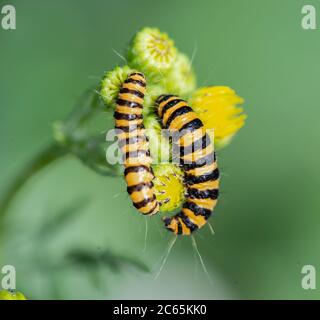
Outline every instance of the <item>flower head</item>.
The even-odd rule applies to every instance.
[[[146,27],[137,33],[133,39],[128,54],[128,61],[130,66],[150,75],[162,75],[168,72],[172,66],[175,60],[177,51],[173,41],[166,33],[160,32],[160,29]]]
[[[228,87],[222,86],[211,86],[213,87],[200,88],[192,95],[191,103],[193,108],[197,113],[207,129],[214,129],[214,137],[215,143],[218,148],[224,147],[230,142],[233,137],[243,126],[247,117],[243,112],[243,108],[237,106],[245,101],[235,93],[235,91]]]
[[[114,106],[115,101],[118,95],[120,89],[123,83],[129,75],[133,70],[128,67],[129,66],[124,66],[122,67],[117,67],[111,71],[107,72],[101,82],[100,94],[103,100],[107,106]]]
[[[190,61],[188,57],[184,54],[178,53],[173,65],[167,76],[163,80],[164,85],[167,93],[172,93],[184,97],[188,96],[191,92],[195,90],[196,86],[196,78]]]
[[[27,300],[25,296],[20,292],[16,291],[3,290],[1,291],[0,292],[0,300]]]
[[[161,164],[153,167],[155,176],[154,183],[154,188],[155,194],[157,199],[160,204],[160,211],[172,211],[176,209],[181,205],[184,200],[183,172],[174,164]]]

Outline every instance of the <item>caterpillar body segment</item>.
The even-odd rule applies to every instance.
[[[184,181],[186,188],[185,201],[180,212],[172,217],[163,218],[166,228],[176,234],[188,235],[204,226],[211,215],[217,201],[219,193],[219,170],[217,166],[216,156],[214,151],[213,144],[205,130],[201,121],[197,115],[187,103],[187,102],[174,95],[163,95],[157,98],[156,104],[159,116],[163,127],[169,130],[172,136],[173,152],[173,159],[179,160],[179,164],[184,172]]]
[[[118,140],[118,144],[122,154],[122,158],[125,170],[124,174],[127,185],[127,190],[135,207],[144,215],[153,215],[159,212],[159,204],[156,199],[153,188],[153,183],[154,175],[151,166],[152,160],[150,156],[149,146],[149,142],[145,134],[142,114],[144,97],[146,89],[146,82],[143,73],[133,72],[128,77],[123,84],[119,92],[114,114],[115,124]]]

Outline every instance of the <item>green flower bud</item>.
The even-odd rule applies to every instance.
[[[55,121],[52,125],[53,136],[54,138],[58,143],[65,144],[67,140],[67,138],[64,131],[64,123],[61,121]]]
[[[185,54],[179,53],[178,54],[175,60],[172,68],[163,80],[164,85],[166,89],[166,92],[175,94],[181,96],[188,96],[191,92],[195,90],[196,86],[196,79],[190,60]]]
[[[166,92],[166,88],[159,84],[150,84],[150,82],[149,82],[146,87],[146,94],[144,98],[144,103],[143,114],[145,115],[156,112],[155,111],[155,100],[162,94]]]
[[[26,298],[21,292],[15,291],[2,290],[1,292],[0,290],[0,300],[27,300]]]
[[[130,66],[145,73],[149,76],[159,75],[161,76],[169,71],[175,60],[177,51],[171,38],[165,33],[160,32],[157,28],[150,28],[146,27],[137,33],[133,39],[128,52],[128,60]]]
[[[146,134],[149,139],[149,144],[151,156],[153,160],[153,163],[164,163],[169,162],[170,158],[170,144],[167,138],[162,135],[161,130],[161,126],[157,120],[155,115],[150,115],[144,118],[144,125],[146,129]]]
[[[121,67],[117,67],[113,70],[106,73],[101,83],[100,94],[103,100],[107,106],[110,106],[114,107],[114,104],[117,97],[120,89],[123,83],[129,75],[133,70],[128,67],[129,66],[125,66]]]
[[[160,211],[172,211],[180,207],[184,200],[183,174],[179,167],[173,164],[161,164],[153,167],[155,176],[154,183],[154,191],[157,199],[160,204]]]

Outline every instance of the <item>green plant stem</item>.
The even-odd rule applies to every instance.
[[[71,139],[64,144],[60,144],[54,141],[37,155],[33,159],[16,177],[12,184],[5,190],[4,194],[0,199],[0,229],[3,222],[3,218],[13,199],[18,193],[23,186],[32,176],[51,163],[65,155],[72,154],[80,159],[92,169],[97,172],[100,170],[103,175],[112,175],[113,168],[109,168],[109,172],[105,172],[96,165],[92,164],[86,157],[87,154],[97,156],[92,161],[98,161],[102,162],[99,155],[98,143],[105,140],[100,137],[97,141],[96,137],[81,140],[72,136],[77,137],[76,132],[82,125],[89,121],[98,110],[104,107],[94,89],[95,88],[90,88],[84,93],[71,113],[63,123],[64,130],[63,134]]]
[[[18,174],[14,181],[6,191],[0,202],[0,221],[3,221],[3,217],[9,206],[14,197],[28,180],[29,178],[54,161],[65,155],[69,153],[67,148],[56,143],[52,143],[45,149],[38,154],[24,169],[20,174]]]
[[[91,119],[94,115],[99,109],[101,110],[105,107],[96,91],[97,85],[86,90],[76,103],[76,105],[64,122],[65,124],[66,135],[71,135],[84,124]]]

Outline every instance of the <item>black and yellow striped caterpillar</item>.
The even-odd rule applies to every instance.
[[[153,188],[153,183],[154,175],[151,166],[152,161],[150,156],[149,143],[148,139],[145,134],[142,114],[144,97],[146,89],[146,83],[144,75],[138,72],[132,72],[124,82],[119,92],[116,104],[116,109],[114,113],[115,124],[118,140],[118,144],[123,156],[124,170],[125,179],[127,184],[127,190],[132,200],[134,206],[144,215],[153,215],[159,212],[159,204],[156,199]]]
[[[186,187],[186,200],[181,211],[172,217],[163,218],[166,228],[176,234],[189,235],[194,231],[205,225],[213,210],[217,202],[219,191],[219,168],[218,170],[213,144],[205,130],[201,121],[191,107],[187,105],[187,102],[174,95],[162,95],[156,99],[157,110],[162,123],[163,128],[168,129],[172,135],[172,139],[173,149],[178,150],[179,162],[184,172],[184,180]]]

